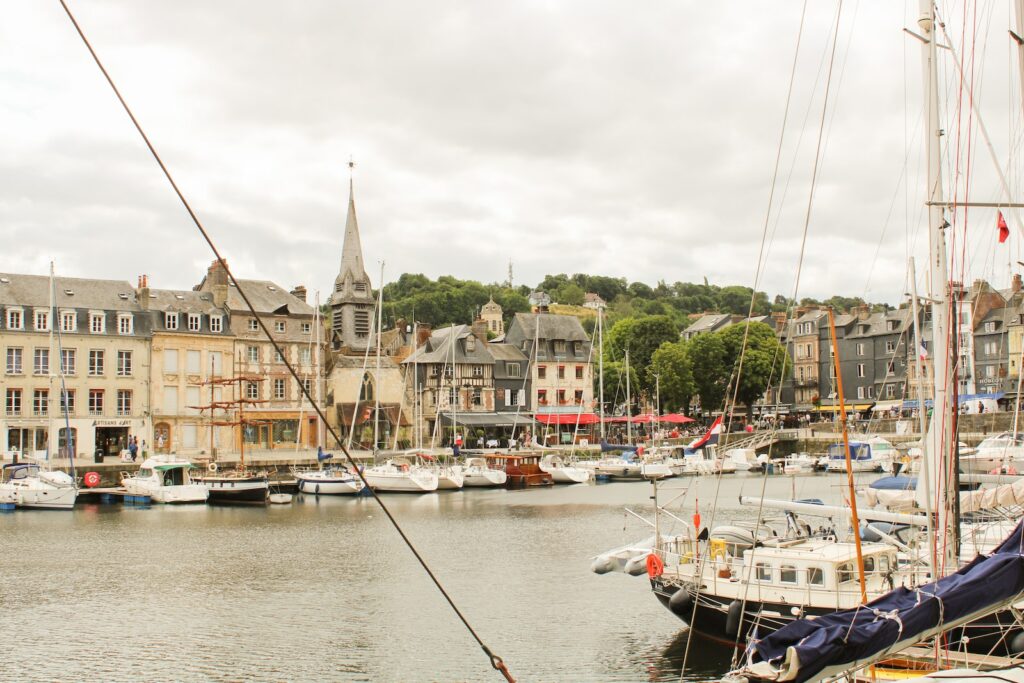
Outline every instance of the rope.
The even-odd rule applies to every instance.
[[[65,1],[59,0],[69,19],[166,178],[221,267],[225,270],[232,283],[290,373],[295,379],[305,398],[310,401],[323,423],[340,446],[341,440],[337,433],[327,422],[326,417],[301,381],[299,375],[270,333],[263,319],[256,313],[255,308],[216,247],[203,225],[174,180],[171,174],[104,66]],[[501,657],[495,654],[483,641],[473,628],[377,493],[370,488],[363,473],[347,449],[342,445],[342,450],[351,465],[399,535],[443,597],[488,658],[492,667],[503,675],[508,682],[514,683],[514,679]]]

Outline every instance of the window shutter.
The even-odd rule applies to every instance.
[[[517,391],[518,404],[520,405],[524,405],[525,403],[525,390],[521,389]]]
[[[511,398],[511,390],[505,388],[504,393],[504,403],[506,406],[510,404]]]

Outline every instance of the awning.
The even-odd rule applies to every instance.
[[[870,410],[873,404],[865,404],[847,404],[845,407],[847,412],[858,412]],[[839,412],[840,408],[838,405],[821,405],[814,409],[818,412],[830,412],[832,413]]]
[[[454,422],[458,425],[520,427],[531,426],[534,422],[528,415],[512,413],[478,412],[468,412],[460,413],[456,412]],[[440,418],[443,423],[448,425],[452,424],[452,413],[441,413]]]
[[[163,464],[157,465],[153,468],[158,471],[162,471],[174,469],[189,469],[197,467],[190,463],[184,462],[186,463]]]
[[[595,413],[557,413],[555,414],[535,414],[536,421],[542,424],[551,425],[591,425],[599,422],[600,418]]]
[[[874,412],[890,411],[894,409],[901,409],[903,405],[903,400],[891,400],[889,401],[881,401],[876,403],[871,410]]]
[[[982,400],[997,400],[1005,396],[1005,392],[996,392],[998,393],[984,394],[978,394],[962,395],[958,397],[959,402],[961,403],[969,401]]]

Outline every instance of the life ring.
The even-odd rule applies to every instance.
[[[213,462],[211,462],[208,466],[208,471],[212,473],[216,473],[218,471],[218,467],[217,463]]]
[[[652,579],[659,577],[664,573],[664,563],[658,555],[652,553],[647,556],[646,565],[648,576]]]
[[[100,474],[94,471],[90,471],[85,474],[83,478],[83,481],[86,487],[91,488],[99,486],[101,479]]]

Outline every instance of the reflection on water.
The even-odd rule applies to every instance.
[[[23,643],[0,660],[0,680],[242,680],[499,681],[476,644],[456,620],[371,498],[297,496],[293,505],[263,508],[85,505],[70,513],[22,511],[0,516],[3,536],[0,637],[7,644]],[[483,639],[506,660],[515,676],[522,681],[679,681],[687,631],[652,595],[647,578],[589,572],[592,555],[651,534],[647,527],[622,511],[624,506],[650,515],[650,487],[641,482],[526,491],[478,490],[386,497],[389,505]],[[689,653],[686,680],[708,680],[726,670],[731,654],[696,640]],[[825,477],[770,478],[768,495],[831,497]],[[759,494],[762,479],[741,477],[723,482],[719,497],[723,518],[750,515],[735,509],[738,493]],[[688,518],[698,488],[706,521],[714,494],[714,482],[689,481],[694,491],[678,503]]]

